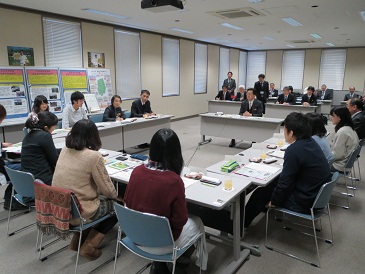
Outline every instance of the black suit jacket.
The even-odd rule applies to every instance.
[[[271,94],[271,97],[277,97],[278,95],[278,91],[279,90],[275,89],[271,91],[269,89],[269,97]]]
[[[261,84],[258,80],[254,85],[254,94],[256,95],[256,99],[260,100],[261,102],[265,103],[267,99],[269,96],[269,83],[266,81],[264,81],[262,87]]]
[[[285,152],[284,159],[283,168],[277,184],[272,195],[271,200],[273,205],[290,209],[290,210],[302,213],[309,213],[311,208],[320,188],[321,188],[323,184],[329,182],[331,178],[330,169],[327,161],[322,150],[313,138],[306,138],[304,139],[298,139],[288,147]]]
[[[317,99],[315,95],[313,93],[312,96],[311,95],[310,100],[308,94],[304,94],[302,97],[302,99],[301,103],[304,104],[302,103],[307,102],[312,106],[316,106],[317,104]]]
[[[224,98],[223,91],[224,90],[220,90],[215,98],[219,98],[219,100],[227,100],[231,101],[232,99],[233,94],[234,96],[234,92],[231,92],[227,91],[225,96]]]
[[[105,110],[103,116],[103,122],[112,121],[116,121],[116,117],[125,119],[126,117],[121,108],[120,107],[116,108],[115,109],[113,105],[109,105]]]
[[[289,93],[288,95],[288,99],[287,97],[286,103],[290,103],[288,104],[293,105],[296,103],[296,99],[294,95],[291,93]],[[283,104],[285,102],[284,99],[285,98],[284,94],[280,94],[278,97],[277,102],[280,102],[278,103]]]
[[[148,113],[152,113],[152,110],[150,105],[150,101],[148,99],[144,105],[142,105],[141,99],[137,99],[132,103],[131,110],[131,118],[134,117],[143,117],[143,114]]]
[[[256,99],[254,99],[252,103],[252,106],[250,110],[249,107],[249,102],[250,101],[246,100],[242,102],[240,110],[239,115],[242,115],[247,111],[253,115],[251,116],[254,116],[261,117],[263,112],[263,106],[262,102]]]
[[[350,99],[354,98],[358,98],[361,96],[359,95],[355,93],[354,93],[352,98],[350,93],[349,93],[345,95],[344,100],[344,101],[348,101]]]
[[[230,80],[230,85],[228,82],[228,78],[224,80],[223,85],[226,85],[228,87],[228,91],[234,92],[234,91],[236,88],[236,83],[234,79],[232,77]]]
[[[364,112],[358,112],[354,117],[353,115],[352,119],[354,126],[354,130],[355,130],[357,134],[359,139],[361,139],[365,138],[365,119]]]
[[[243,101],[247,99],[246,93],[244,91],[243,95],[239,92],[237,92],[236,99],[235,97],[234,101]]]
[[[322,90],[318,91],[318,99],[322,100],[329,100],[332,99],[333,95],[333,89],[326,89],[324,92],[324,98],[322,99],[323,90],[322,92]]]

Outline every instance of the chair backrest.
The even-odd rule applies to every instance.
[[[34,180],[34,176],[30,173],[16,170],[14,170],[6,166],[5,167],[6,171],[14,188],[15,191],[20,195],[26,197],[33,197],[35,196],[34,192],[34,188],[33,184]]]
[[[78,218],[83,219],[83,217],[81,215],[82,209],[81,211],[81,206],[76,196],[72,193],[71,196],[71,215],[73,219],[77,219]]]
[[[94,114],[90,115],[89,119],[93,121],[94,123],[98,123],[103,122],[103,114]]]
[[[352,152],[345,166],[346,169],[350,169],[352,168],[354,164],[357,159],[357,158],[360,153],[362,147],[358,145]]]
[[[361,147],[364,146],[365,142],[365,138],[361,138],[363,139],[360,139],[359,143],[359,147],[360,145]]]
[[[160,247],[171,246],[171,253],[174,242],[168,219],[165,217],[158,216],[153,214],[139,212],[128,208],[118,204],[114,203],[115,210],[121,230],[136,244],[141,246],[148,247]]]
[[[128,111],[124,112],[124,113],[126,117],[126,118],[130,118],[131,114],[131,112],[129,111]]]
[[[327,183],[324,184],[319,191],[315,200],[312,208],[325,208],[328,204],[330,200],[332,192],[334,188],[340,173],[336,172],[332,175],[331,181]]]
[[[62,120],[59,119],[58,124],[57,125],[58,129],[62,129]]]

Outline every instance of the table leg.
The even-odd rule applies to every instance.
[[[199,142],[199,145],[203,145],[208,143],[212,141],[212,139],[210,138],[206,140],[205,137],[205,135],[202,135],[201,142]]]

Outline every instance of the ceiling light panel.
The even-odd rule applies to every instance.
[[[282,18],[282,20],[290,25],[295,27],[302,26],[303,26],[301,23],[290,17],[286,17],[288,18]]]
[[[129,17],[121,15],[107,12],[102,11],[98,10],[90,9],[83,9],[83,11],[84,11],[97,14],[113,17],[121,19],[126,19]]]
[[[243,30],[243,28],[237,26],[227,23],[221,23],[222,26],[236,30]]]

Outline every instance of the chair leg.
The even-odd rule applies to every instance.
[[[328,215],[330,227],[331,239],[331,244],[333,244],[333,236],[332,225],[331,218],[330,209],[329,205],[327,205]]]
[[[43,238],[43,234],[44,233],[40,232],[40,238],[39,253],[39,260],[43,261],[42,260],[41,256],[42,248]]]
[[[113,274],[115,274],[116,270],[116,266],[117,262],[119,247],[120,244],[119,243],[121,235],[121,231],[122,230],[118,229],[118,235],[117,240],[115,253],[114,264]]]
[[[316,248],[318,260],[318,265],[317,265],[313,263],[310,263],[315,266],[320,267],[320,258],[318,244],[317,238],[315,225],[314,218],[313,209],[311,213],[312,217],[313,232]]]
[[[8,215],[7,230],[7,234],[9,237],[9,228],[10,224],[11,212],[13,197],[14,193],[14,186],[12,189],[12,192],[10,200],[9,209]]]
[[[82,239],[83,228],[83,224],[81,224],[80,229],[80,234],[78,246],[77,255],[75,269],[75,274],[77,274],[78,264],[80,252],[81,243]]]

